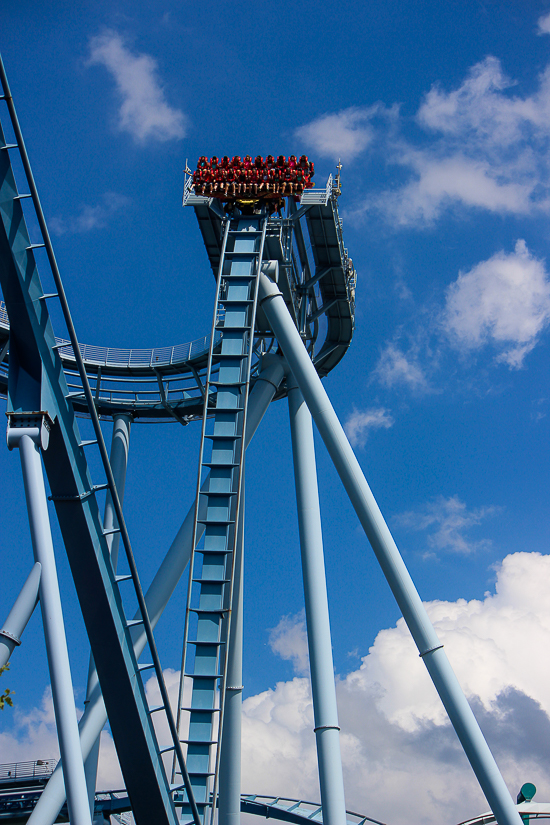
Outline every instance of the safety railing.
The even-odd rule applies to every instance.
[[[300,205],[326,205],[332,193],[333,181],[332,173],[330,174],[325,189],[308,189],[303,192],[300,198]]]
[[[79,344],[84,362],[94,366],[126,368],[164,367],[191,361],[208,354],[210,339],[208,335],[190,342],[178,345],[148,349],[128,349],[96,346],[87,344]],[[76,360],[70,343],[67,339],[55,338],[62,360]],[[0,300],[0,325],[9,330],[9,321],[4,302]],[[215,342],[215,346],[221,338],[220,334]]]
[[[47,759],[45,760],[38,760],[4,764],[0,765],[0,781],[38,777],[51,775],[56,767],[57,759]]]
[[[311,822],[323,823],[323,814],[321,805],[310,801],[254,794],[250,795],[245,794],[241,795],[241,811],[248,813],[256,813],[271,818],[287,819],[283,816],[277,816],[277,813],[286,814],[292,813]],[[359,813],[346,811],[346,820],[349,825],[366,825],[370,822],[374,825],[385,825],[379,821]],[[264,811],[254,811],[253,806],[263,807]],[[246,803],[252,803],[248,807]]]

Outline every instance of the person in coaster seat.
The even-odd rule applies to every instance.
[[[242,163],[241,158],[240,156],[234,156],[232,160],[232,165],[236,172],[242,167]]]
[[[227,192],[228,196],[232,197],[236,194],[235,187],[236,174],[233,166],[230,166],[227,171]]]
[[[201,195],[203,188],[203,184],[201,180],[201,170],[196,170],[193,174],[193,182],[194,190],[196,195]]]
[[[243,165],[245,169],[249,169],[253,166],[253,162],[251,156],[247,155],[245,157],[243,161]]]

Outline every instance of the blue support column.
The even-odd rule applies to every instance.
[[[308,642],[320,789],[324,825],[346,825],[346,815],[338,720],[324,560],[322,532],[318,492],[315,455],[311,415],[292,376],[288,393],[302,564]]]
[[[240,825],[241,767],[241,721],[243,681],[243,595],[244,573],[244,476],[243,478],[237,540],[233,595],[231,630],[229,645],[227,673],[224,687],[226,692],[225,709],[221,742],[219,787],[218,818],[219,825]]]
[[[0,630],[0,667],[4,666],[8,661],[15,647],[21,644],[21,636],[38,602],[38,595],[41,573],[41,564],[36,561],[13,607]]]
[[[491,752],[452,669],[409,573],[381,513],[347,438],[287,309],[283,297],[275,283],[262,275],[260,285],[260,303],[300,388],[325,444],[383,571],[464,750],[499,825],[521,825],[521,820]]]
[[[57,730],[61,757],[65,765],[65,781],[70,820],[73,825],[91,825],[83,760],[80,744],[71,675],[48,511],[39,449],[40,429],[36,428],[8,429],[8,446],[19,448],[35,561],[41,565],[39,592]]]

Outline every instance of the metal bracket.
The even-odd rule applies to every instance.
[[[11,641],[15,643],[16,647],[21,645],[21,641],[19,638],[12,634],[8,631],[4,629],[0,630],[0,637],[5,637]]]
[[[425,651],[421,653],[419,653],[419,657],[421,658],[444,647],[444,646],[445,645],[441,644],[437,646],[436,646]]]
[[[323,730],[335,730],[340,731],[341,729],[339,726],[335,725],[321,725],[323,726],[314,727],[313,732],[315,732]]]
[[[79,495],[52,495],[48,496],[48,500],[53,502],[58,501],[81,501],[87,498],[95,491],[91,490]]]
[[[43,451],[48,448],[50,431],[54,423],[48,411],[17,412],[5,412],[8,419],[7,438],[7,445],[9,450],[19,446],[19,441],[23,435],[28,435]]]

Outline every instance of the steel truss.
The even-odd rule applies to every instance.
[[[183,203],[194,207],[217,284],[211,335],[194,354],[192,346],[118,355],[79,345],[2,64],[0,76],[16,142],[9,145],[0,126],[0,279],[7,318],[0,317],[0,387],[8,397],[8,446],[20,452],[36,565],[0,636],[0,656],[10,656],[36,603],[37,588],[42,611],[62,761],[54,771],[29,818],[30,825],[52,825],[67,799],[69,819],[77,825],[89,825],[93,811],[98,738],[108,718],[137,825],[213,824],[217,810],[220,825],[237,825],[242,810],[302,823],[304,802],[281,805],[276,798],[240,797],[240,718],[242,683],[242,584],[245,450],[271,401],[287,394],[289,401],[321,798],[322,805],[307,814],[309,820],[345,825],[346,819],[312,427],[313,418],[351,500],[479,782],[500,825],[519,825],[520,818],[320,380],[345,355],[353,334],[356,272],[344,246],[337,204],[341,184],[329,181],[325,190],[304,193],[299,207],[291,200],[285,218],[269,218],[260,206],[255,214],[227,213],[212,199],[196,197],[186,182]],[[202,417],[202,434],[195,500],[147,593],[142,590],[122,509],[131,420],[167,416],[182,424]],[[92,656],[85,712],[77,727],[42,469],[44,465],[90,642]],[[172,714],[153,630],[186,566],[190,571],[177,719]],[[57,292],[45,295],[34,256],[37,248],[44,247]],[[68,337],[56,340],[46,304],[59,301]],[[154,671],[162,700],[158,707],[148,706],[142,675]],[[29,199],[42,233],[38,244],[30,241],[22,203]],[[18,193],[9,151],[19,151],[29,192]],[[93,484],[85,451],[98,449],[105,478]],[[90,416],[95,434],[91,442],[80,439],[76,413]],[[172,739],[168,747],[160,747],[152,718],[161,715]],[[112,416],[115,426],[109,459],[99,416]],[[135,615],[128,613],[126,588],[140,607]],[[103,518],[97,496],[103,489],[107,496]],[[185,677],[192,683],[189,704],[185,706]],[[137,663],[146,648],[152,663]],[[120,539],[122,572],[117,566]]]

